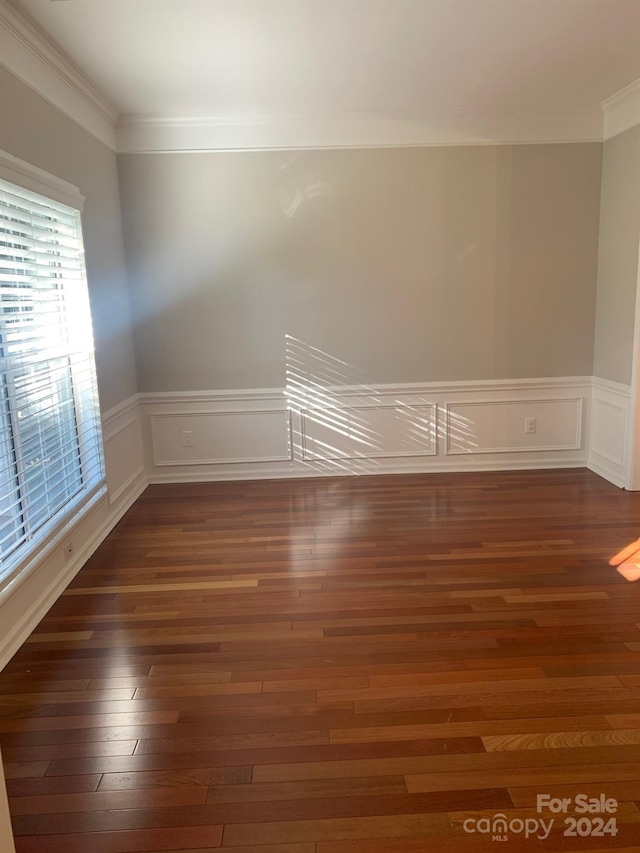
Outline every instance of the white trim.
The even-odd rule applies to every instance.
[[[607,140],[623,132],[640,123],[640,78],[601,102],[604,116],[604,126],[603,139]]]
[[[427,449],[418,451],[374,451],[366,453],[345,453],[327,454],[320,456],[309,447],[308,423],[318,422],[317,413],[325,414],[328,410],[315,406],[299,409],[300,423],[300,441],[301,459],[305,462],[315,462],[329,460],[362,460],[421,457],[437,455],[438,427],[438,407],[436,402],[407,404],[409,408],[415,409],[420,408],[429,409],[432,428],[431,441]],[[345,404],[338,400],[332,400],[328,411],[344,413],[367,411],[396,410],[400,404],[396,401],[377,405]]]
[[[239,389],[235,390],[143,393],[140,397],[149,482],[186,482],[373,473],[486,470],[501,470],[586,466],[589,448],[589,406],[592,390],[592,376],[518,379],[323,387],[321,397],[305,398],[304,389]],[[463,455],[447,452],[447,407],[455,401],[483,406],[526,402],[530,415],[544,420],[544,446],[519,442],[519,428],[511,421],[507,434],[486,432],[485,426],[481,446],[472,446]],[[361,453],[359,444],[354,450],[338,422],[326,453],[308,452],[306,410],[322,408],[323,398],[328,399],[328,412],[346,414],[357,409],[364,429],[375,429],[376,445]],[[291,413],[291,462],[272,458],[267,442],[261,452],[261,417],[266,412],[280,411],[285,400]],[[392,420],[380,425],[374,411],[399,408],[429,408],[433,427],[403,448],[403,423]],[[217,431],[214,440],[199,420],[213,414],[242,415],[242,438],[238,444],[237,433]],[[182,448],[181,432],[186,414],[203,444],[195,450]],[[162,417],[163,457],[159,466],[154,451],[154,424]],[[576,428],[572,431],[573,410],[567,411],[566,401],[575,404]]]
[[[36,193],[70,207],[78,211],[82,211],[85,198],[76,186],[22,160],[0,149],[0,178],[19,187]]]
[[[342,397],[379,397],[437,393],[448,393],[482,391],[494,391],[498,388],[509,391],[526,391],[551,388],[556,389],[576,388],[591,389],[592,376],[562,377],[512,379],[439,381],[416,383],[402,383],[371,385],[341,385],[327,386],[323,389],[328,394],[338,394]],[[138,395],[141,405],[148,405],[170,403],[221,403],[257,401],[281,401],[290,396],[295,399],[296,392],[288,393],[286,388],[245,389],[144,392]]]
[[[111,148],[123,153],[236,151],[303,149],[523,144],[602,141],[640,122],[640,80],[603,101],[602,108],[586,107],[560,112],[533,112],[487,113],[450,111],[410,117],[358,114],[312,116],[304,115],[226,115],[182,118],[167,116],[119,115],[116,109],[86,78],[54,41],[36,23],[5,0],[0,0],[0,64],[73,121]]]
[[[107,441],[112,438],[128,426],[138,421],[139,419],[139,412],[136,410],[128,410],[123,417],[118,418],[113,424],[110,424],[106,429],[103,425],[103,441]]]
[[[107,464],[107,476],[109,504],[114,505],[130,489],[137,480],[145,474],[144,451],[142,443],[141,414],[138,394],[134,394],[102,414],[102,431],[105,450],[105,460]],[[112,448],[114,449],[117,472],[112,473],[108,464]],[[125,476],[120,472],[124,464]]]
[[[630,386],[625,384],[595,376],[592,379],[592,384],[593,388],[611,394],[617,395],[625,399],[629,399],[630,393]]]
[[[625,457],[624,444],[618,448],[619,452],[616,456],[608,450],[598,449],[592,446],[591,452],[612,465],[616,466],[620,468],[624,468]],[[594,408],[595,410],[596,404],[622,413],[623,425],[623,431],[626,435],[627,426],[628,406],[621,403],[612,402],[611,400],[602,399],[600,400],[594,400]]]
[[[0,64],[73,121],[109,147],[115,150],[116,138],[114,127],[118,117],[117,111],[85,78],[72,64],[55,43],[45,35],[5,0],[0,0]]]
[[[467,380],[437,381],[425,383],[410,383],[388,384],[372,387],[371,392],[375,396],[434,393],[444,393],[505,390],[509,392],[520,391],[531,391],[540,389],[591,388],[591,377],[587,376],[569,377],[562,377],[505,379],[487,380]],[[344,395],[362,396],[367,393],[367,386],[331,386],[329,390],[335,390]]]
[[[373,466],[366,471],[361,471],[357,473],[375,475],[390,474],[458,473],[507,471],[548,470],[571,468],[586,468],[585,462],[572,456],[557,455],[552,458],[546,456],[540,459],[517,460],[503,459],[498,466],[493,460],[477,460],[472,463],[466,463],[459,457],[454,465],[430,458],[429,464],[404,464],[398,463],[386,465],[382,468]],[[246,468],[242,470],[208,471],[181,471],[169,473],[154,473],[148,476],[149,484],[182,484],[191,483],[281,479],[306,479],[320,477],[350,476],[350,472],[343,467],[314,466],[312,462],[307,462],[304,468],[282,468],[270,467],[268,471],[261,467]],[[337,462],[347,462],[350,460],[341,458]]]
[[[131,494],[127,499],[128,503],[127,510],[147,486],[147,482],[144,465],[140,464],[132,473],[118,488],[114,493],[109,495],[109,503],[111,507],[118,502],[127,491]],[[130,496],[135,493],[135,497]]]
[[[191,403],[222,402],[232,402],[237,400],[262,402],[276,400],[283,401],[287,395],[283,389],[271,388],[264,389],[245,389],[215,390],[178,392],[149,392],[138,394],[141,404],[158,404],[179,402],[185,404]]]
[[[103,413],[101,417],[103,438],[105,442],[107,441],[131,423],[139,419],[139,394],[135,394]]]
[[[182,118],[167,116],[119,115],[116,109],[86,78],[54,41],[36,23],[5,0],[0,0],[0,64],[64,114],[113,150],[124,153],[232,151],[341,148],[524,144],[601,141],[640,123],[640,81],[636,81],[603,101],[601,107],[587,107],[561,112],[533,112],[487,113],[450,111],[410,117],[358,114],[312,116],[304,115],[226,115]]]
[[[592,454],[589,458],[588,467],[591,471],[619,488],[623,489],[627,489],[627,481],[625,476],[621,475],[617,467],[607,463],[606,461]]]
[[[592,385],[591,414],[588,468],[621,488],[630,488],[630,447],[632,422],[631,417],[631,387],[620,383],[593,376]]]
[[[476,114],[457,112],[434,114],[425,117],[399,118],[381,115],[285,116],[219,116],[196,118],[147,117],[139,115],[123,115],[117,127],[117,149],[119,153],[242,151],[301,149],[483,145],[579,142],[602,142],[603,118],[601,108],[596,108],[590,111],[557,113]]]
[[[582,446],[583,397],[567,398],[553,398],[553,403],[564,402],[576,403],[576,434],[575,441],[571,444],[560,444],[543,446],[537,445],[533,447],[527,445],[508,447],[477,448],[472,450],[467,448],[459,450],[452,449],[450,444],[451,432],[450,427],[452,406],[496,406],[528,404],[545,403],[549,402],[549,398],[541,399],[535,399],[527,397],[526,400],[466,400],[450,401],[445,404],[445,456],[462,456],[470,454],[519,453],[580,450]]]
[[[287,408],[263,410],[250,409],[250,415],[279,414],[286,414],[288,455],[255,455],[244,457],[233,457],[222,460],[214,458],[173,460],[160,461],[156,443],[156,434],[153,428],[153,423],[159,419],[176,417],[175,413],[163,412],[150,414],[151,428],[151,438],[153,459],[155,467],[173,467],[177,465],[208,465],[246,463],[279,462],[292,461],[291,426],[291,413]],[[231,410],[219,411],[197,411],[181,410],[178,417],[218,417],[231,416],[244,413]]]
[[[136,393],[102,413],[101,420],[104,427],[123,414],[135,408],[140,403],[140,395]]]

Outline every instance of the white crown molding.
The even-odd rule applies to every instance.
[[[326,116],[219,116],[200,118],[147,117],[140,115],[126,115],[119,118],[116,110],[86,79],[50,38],[15,8],[9,0],[0,0],[0,64],[67,116],[112,149],[123,153],[238,151],[301,149],[523,144],[601,141],[612,137],[640,123],[640,79],[602,101],[602,109],[585,108],[567,112],[538,113],[524,110],[504,113],[450,112],[411,118],[355,114]]]
[[[73,121],[111,148],[115,149],[115,126],[118,116],[117,112],[97,90],[86,81],[59,49],[10,4],[5,0],[0,0],[0,64]]]
[[[179,118],[148,118],[132,115],[122,117],[117,128],[117,150],[121,153],[238,151],[298,149],[483,145],[602,141],[602,114],[600,109],[590,111],[549,114],[522,113],[514,114],[475,114],[453,113],[434,115],[419,119],[401,119],[388,117],[354,115],[318,117],[303,116]]]
[[[601,102],[604,115],[604,139],[607,140],[623,132],[640,123],[640,78]]]

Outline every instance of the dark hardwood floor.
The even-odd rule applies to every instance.
[[[606,563],[609,556],[640,535],[640,495],[622,492],[586,470],[347,478],[149,487],[0,675],[0,732],[18,853],[123,853],[226,850],[241,853],[474,853],[478,851],[640,850],[640,584],[628,584]],[[617,799],[617,835],[604,830],[590,813],[577,836],[563,834],[577,794]],[[507,841],[494,841],[477,820],[501,813],[511,823]],[[538,793],[572,800],[567,814],[535,811]],[[525,837],[524,827],[556,818],[547,838]]]

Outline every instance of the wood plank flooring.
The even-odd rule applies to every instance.
[[[608,558],[640,534],[640,494],[624,493],[586,470],[394,476],[149,487],[0,675],[0,733],[18,853],[352,853],[473,853],[498,849],[542,851],[640,851],[640,584],[629,584],[607,565]],[[568,798],[605,795],[618,800],[616,835],[565,836],[564,814],[536,813],[537,794]],[[513,822],[506,843],[469,828],[498,812]],[[556,817],[548,837],[526,837],[519,824]]]

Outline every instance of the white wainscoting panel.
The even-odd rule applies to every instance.
[[[111,505],[116,504],[138,478],[144,475],[145,471],[142,429],[139,400],[136,395],[105,414],[103,421],[103,432],[105,463],[109,501]]]
[[[235,463],[289,461],[291,457],[289,414],[287,409],[271,411],[252,410],[248,412],[218,411],[173,413],[167,412],[151,414],[151,431],[154,465],[159,466],[194,465],[211,465]],[[186,434],[189,438],[189,444],[185,445]]]
[[[555,400],[535,399],[497,401],[477,400],[446,404],[446,451],[448,455],[579,450],[582,445],[583,397]],[[531,434],[525,433],[525,421],[530,418],[536,419],[536,432]]]
[[[302,458],[306,461],[314,460],[434,456],[437,452],[436,440],[437,428],[437,406],[435,402],[425,405],[409,405],[391,402],[368,406],[349,406],[306,409],[300,410]]]
[[[144,439],[149,482],[179,482],[373,473],[528,469],[586,466],[588,454],[591,377],[564,377],[539,379],[367,386],[318,386],[316,381],[305,391],[298,380],[293,388],[141,394]],[[537,420],[536,434],[526,435],[523,422],[530,416]],[[184,446],[183,431],[189,432],[192,446]]]
[[[628,465],[629,461],[630,417],[631,391],[629,386],[593,377],[591,420],[591,436],[588,468],[621,487],[627,487],[629,479]]]

